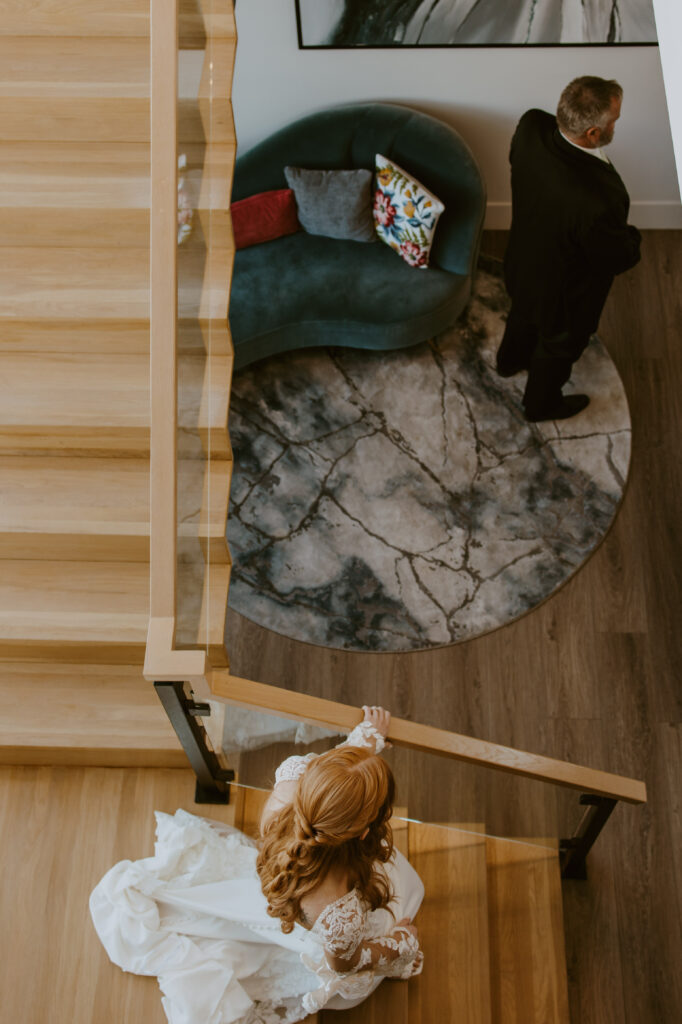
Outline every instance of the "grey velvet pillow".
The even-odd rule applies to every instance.
[[[299,222],[305,231],[311,234],[370,243],[376,240],[372,211],[371,185],[373,173],[367,169],[347,170],[313,170],[287,166],[284,170],[285,177],[296,198]]]

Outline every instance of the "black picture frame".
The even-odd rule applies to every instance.
[[[299,50],[359,50],[392,49],[399,51],[408,50],[451,49],[515,49],[528,50],[571,47],[578,48],[643,47],[658,46],[658,40],[637,41],[591,42],[550,42],[528,43],[503,42],[467,43],[349,43],[304,43],[303,15],[301,9],[301,0],[295,0],[298,46]],[[653,14],[653,0],[642,0],[651,4]],[[499,4],[505,4],[509,0],[499,0]],[[318,0],[319,4],[325,0]]]

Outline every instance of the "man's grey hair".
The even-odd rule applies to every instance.
[[[557,122],[560,130],[566,135],[580,138],[589,128],[597,126],[603,129],[609,120],[612,100],[622,98],[623,90],[616,80],[607,80],[593,76],[582,76],[571,81],[562,92],[557,109]]]

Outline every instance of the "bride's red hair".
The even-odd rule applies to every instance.
[[[320,884],[333,867],[347,873],[349,888],[356,887],[361,897],[374,909],[387,906],[393,895],[381,864],[388,861],[394,851],[390,823],[395,787],[392,772],[384,760],[362,748],[342,746],[312,759],[300,778],[293,801],[266,822],[257,863],[257,868],[270,916],[280,918],[283,933],[291,932],[301,915],[300,900]],[[360,839],[366,828],[369,833]]]

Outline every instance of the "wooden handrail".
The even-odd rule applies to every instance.
[[[150,616],[145,657],[144,676],[150,680],[179,679],[200,683],[205,678],[206,658],[201,651],[179,651],[175,649],[177,565],[177,182],[178,0],[151,0],[150,33],[151,86],[150,90],[151,182],[150,227]]]
[[[392,717],[388,739],[396,745],[439,755],[487,768],[495,769],[544,782],[633,804],[642,804],[647,800],[645,784],[640,781],[517,750],[485,741]],[[232,676],[228,671],[218,669],[213,672],[210,685],[213,695],[228,702],[312,724],[349,731],[361,720],[361,712],[355,707]]]

